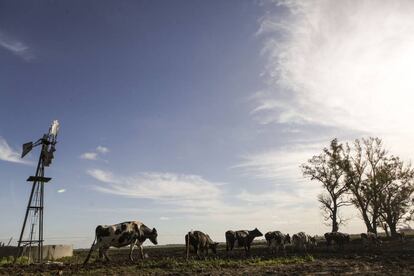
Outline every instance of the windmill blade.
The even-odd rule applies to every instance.
[[[24,144],[23,145],[23,149],[21,157],[22,158],[26,155],[32,150],[33,146],[33,142],[29,142]]]

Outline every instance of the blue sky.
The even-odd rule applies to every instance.
[[[323,225],[316,198],[321,186],[301,178],[299,165],[318,152],[335,136],[347,141],[367,134],[383,137],[388,147],[409,160],[414,152],[409,142],[414,135],[406,126],[413,111],[408,103],[413,100],[409,70],[414,64],[412,21],[410,13],[414,8],[409,1],[376,5],[371,1],[335,5],[328,1],[316,1],[311,5],[303,1],[176,1],[0,1],[0,173],[2,189],[0,200],[1,220],[7,222],[0,230],[0,240],[5,241],[19,232],[29,191],[25,178],[34,173],[37,150],[23,160],[19,159],[21,143],[38,139],[54,119],[59,119],[61,126],[55,161],[46,173],[54,179],[46,188],[45,232],[47,243],[72,243],[77,247],[86,247],[92,242],[95,225],[140,220],[159,231],[161,243],[183,242],[184,233],[191,229],[203,230],[222,242],[225,230],[258,228],[264,231],[277,229],[293,233],[303,230],[315,234],[329,230]],[[362,222],[356,217],[345,226],[347,231],[362,231]],[[348,217],[356,216],[353,210],[347,210]]]

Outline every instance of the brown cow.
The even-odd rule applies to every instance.
[[[200,254],[200,250],[204,256],[208,256],[208,250],[211,249],[215,255],[217,252],[217,247],[219,243],[213,241],[210,237],[210,236],[200,231],[192,231],[185,235],[185,241],[187,253],[189,249],[190,244],[193,248],[198,257],[201,258]]]
[[[338,247],[338,248],[343,249],[345,244],[349,243],[350,242],[350,238],[349,234],[338,232],[327,232],[329,233],[325,233],[324,236],[327,242],[327,246],[329,246],[332,244],[332,240]]]

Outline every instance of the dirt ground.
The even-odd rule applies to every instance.
[[[148,247],[144,249],[148,257],[143,261],[139,260],[137,250],[134,257],[138,259],[133,262],[128,260],[128,250],[110,250],[108,255],[112,258],[110,262],[97,261],[97,252],[85,267],[82,263],[88,250],[76,250],[73,258],[64,258],[57,263],[41,265],[18,265],[8,264],[0,267],[0,275],[138,275],[236,275],[363,275],[414,275],[414,239],[409,239],[403,243],[396,241],[384,241],[382,248],[364,248],[359,240],[354,240],[343,250],[332,248],[327,248],[324,243],[319,244],[314,250],[307,252],[295,252],[289,249],[287,254],[270,254],[266,247],[263,243],[257,243],[253,245],[250,256],[246,256],[240,248],[227,255],[224,245],[220,245],[217,256],[210,255],[209,257],[201,259],[192,256],[189,261],[185,260],[185,246],[166,246]]]

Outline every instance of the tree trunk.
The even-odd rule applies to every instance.
[[[372,218],[372,230],[373,230],[372,232],[376,234],[377,234],[378,221],[379,215],[378,216],[378,211],[374,210]]]
[[[338,232],[339,228],[337,220],[337,207],[335,203],[333,208],[332,215],[332,232]]]
[[[357,207],[360,211],[363,218],[365,224],[367,228],[367,232],[374,232],[374,230],[371,224],[371,220],[370,222],[367,212],[367,210],[362,208],[363,205],[361,203],[359,209],[357,205]]]
[[[396,223],[389,223],[390,233],[391,233],[391,237],[394,237],[392,238],[396,237],[397,234]]]
[[[388,232],[388,227],[386,223],[385,222],[383,227],[385,231],[387,237],[390,237],[389,230]]]

